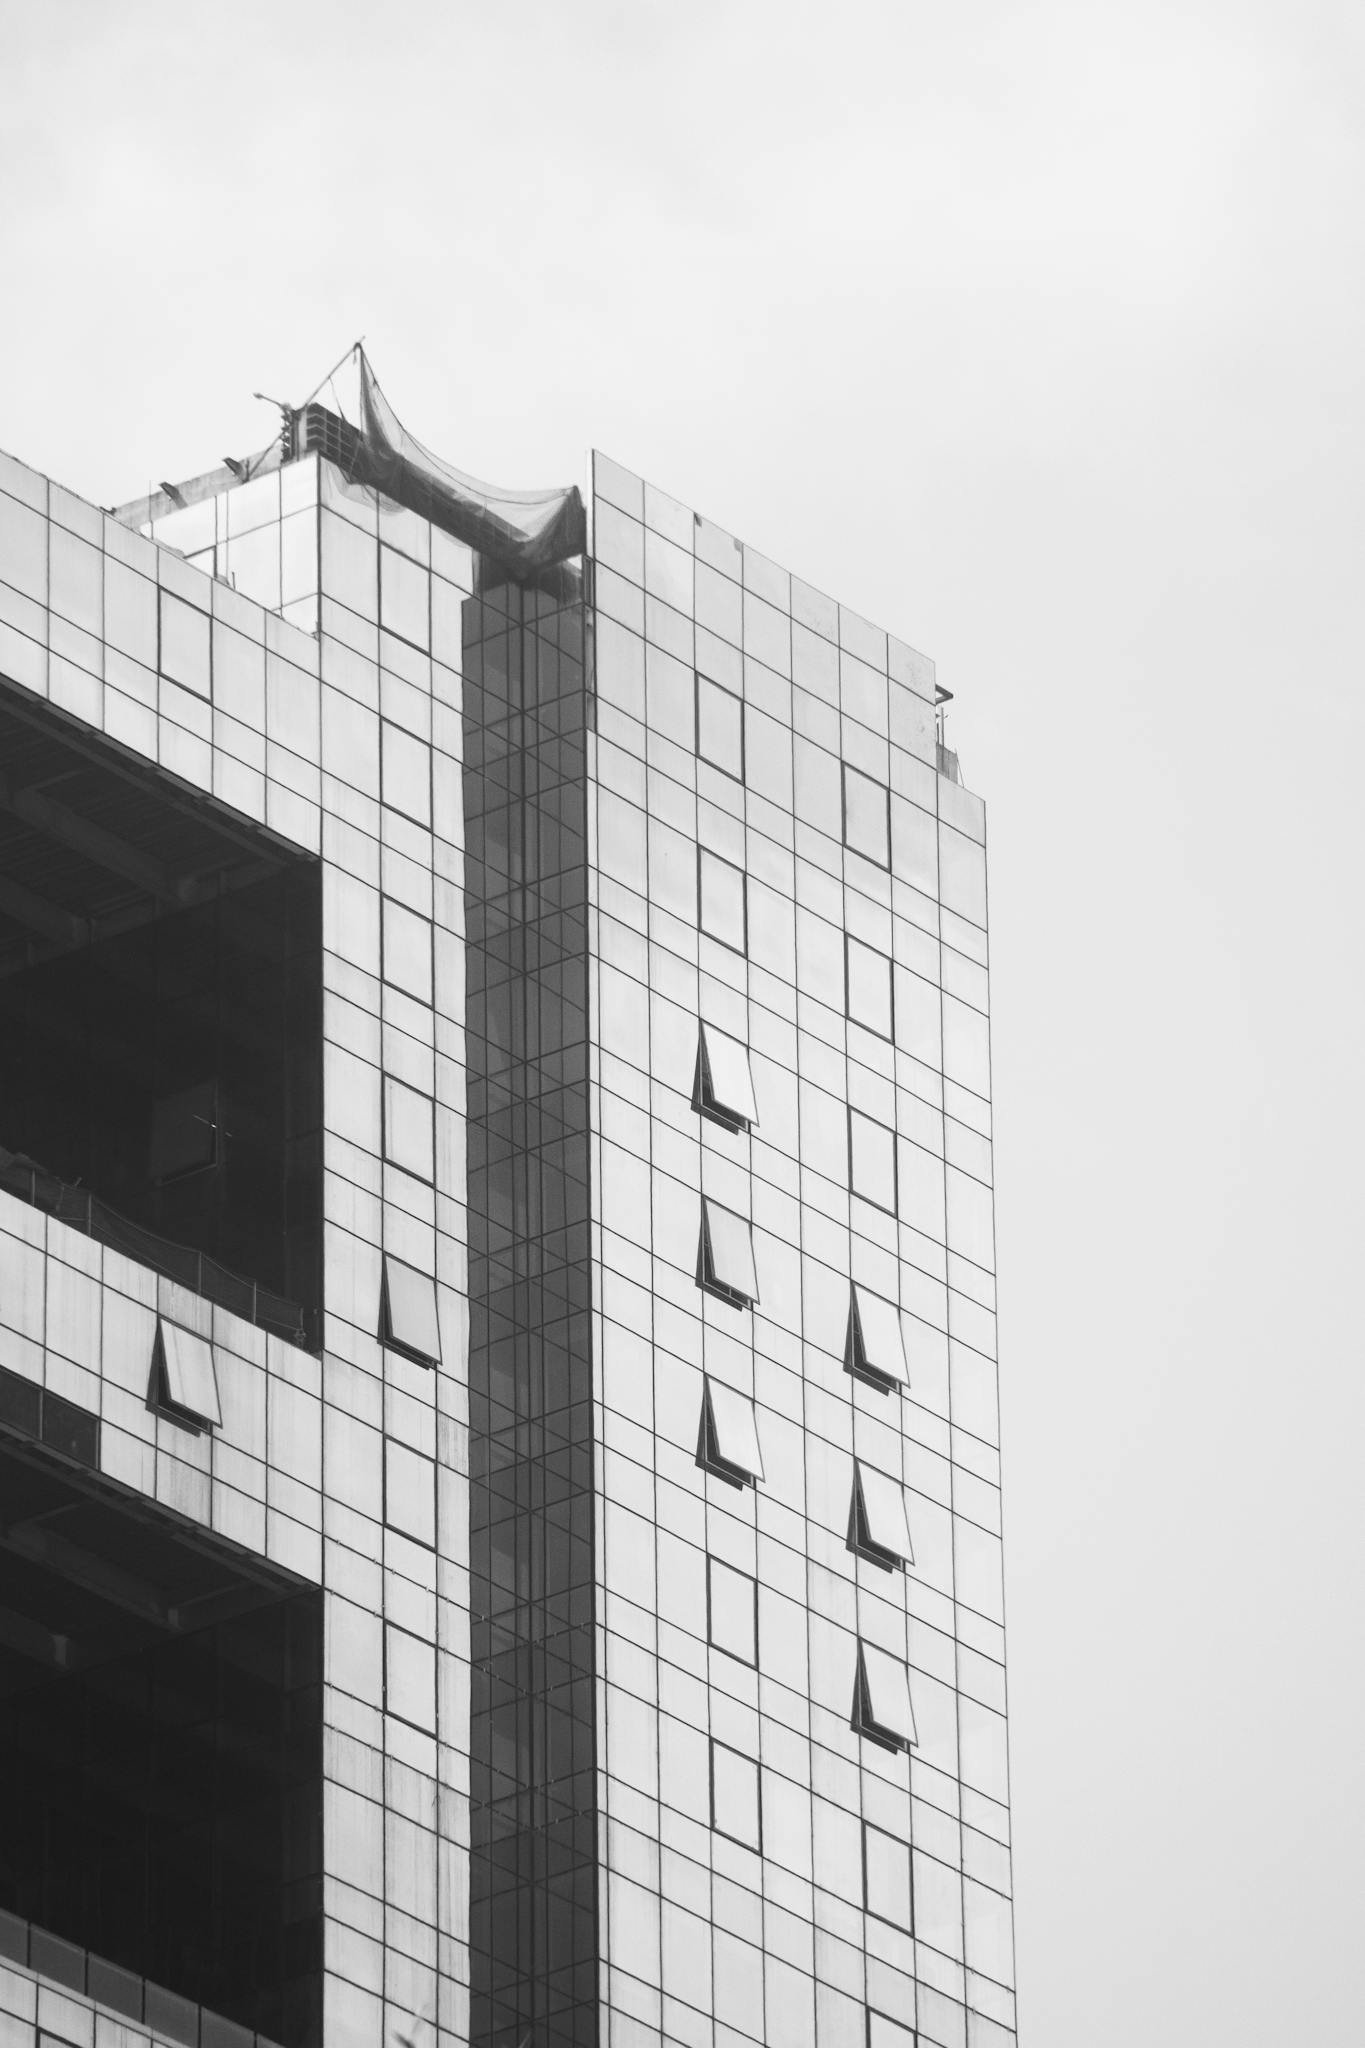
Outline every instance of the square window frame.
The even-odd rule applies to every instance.
[[[694,670],[695,753],[699,761],[703,761],[743,787],[747,786],[747,738],[744,697],[699,669]],[[703,682],[732,699],[740,708],[740,767],[737,777],[734,771],[702,750],[701,687]]]

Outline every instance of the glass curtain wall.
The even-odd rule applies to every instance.
[[[585,2048],[597,2041],[597,1823],[594,1768],[594,1574],[585,801],[586,696],[583,611],[577,567],[555,571],[553,589],[494,582],[486,563],[479,593],[464,604],[469,1204],[471,1585],[473,1685],[471,1740],[471,2041],[489,2048],[519,2048],[523,2040]]]

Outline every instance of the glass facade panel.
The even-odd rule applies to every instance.
[[[909,1383],[903,1324],[900,1312],[895,1305],[874,1294],[868,1288],[855,1284],[852,1291],[848,1359],[851,1369],[873,1375],[885,1381],[905,1385]]]
[[[712,1025],[702,1023],[700,1037],[697,1107],[717,1113],[720,1120],[756,1126],[758,1117],[747,1046]]]
[[[757,1665],[757,1589],[755,1579],[714,1557],[708,1557],[708,1633],[711,1644],[748,1665]]]
[[[859,1546],[903,1563],[913,1562],[904,1491],[898,1481],[860,1460],[855,1464],[855,1496],[853,1512]]]
[[[762,1850],[762,1825],[759,1764],[713,1738],[711,1745],[711,1825],[715,1830],[756,1851]]]
[[[895,1131],[851,1107],[849,1113],[849,1183],[852,1192],[880,1208],[895,1214],[897,1206],[897,1149]]]
[[[747,951],[747,878],[743,869],[702,847],[698,853],[699,918],[702,931],[741,955]]]
[[[853,1724],[861,1733],[871,1734],[895,1747],[910,1747],[918,1742],[911,1703],[908,1673],[904,1664],[870,1642],[859,1640]]]
[[[699,1461],[750,1483],[765,1476],[753,1403],[722,1383],[709,1379],[705,1383],[703,1402],[702,1443]]]
[[[844,844],[884,869],[890,866],[890,802],[888,789],[846,762],[843,767],[843,836]]]
[[[865,1821],[863,1829],[864,1906],[868,1913],[908,1932],[913,1931],[910,1844]]]
[[[751,1304],[759,1299],[751,1226],[749,1221],[711,1200],[703,1200],[698,1279],[700,1284],[738,1303]]]
[[[698,672],[696,678],[697,702],[697,751],[700,757],[740,782],[745,779],[744,704],[739,696]]]
[[[846,1010],[849,1018],[888,1040],[894,1036],[893,1017],[892,964],[891,959],[849,934],[846,938]]]
[[[386,1344],[423,1364],[438,1363],[440,1358],[440,1342],[434,1282],[431,1278],[391,1256],[385,1256],[383,1269],[381,1337]]]
[[[160,593],[160,645],[159,666],[163,675],[205,699],[211,695],[210,668],[210,620],[206,612],[163,589]]]
[[[221,1423],[221,1410],[211,1344],[204,1337],[164,1318],[157,1323],[157,1341],[161,1372],[161,1398],[166,1406],[203,1426],[215,1427]]]

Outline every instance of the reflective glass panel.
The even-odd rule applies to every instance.
[[[865,1821],[864,1826],[864,1900],[866,1912],[908,1931],[913,1930],[910,1845]]]
[[[916,2036],[912,2029],[882,2014],[869,2010],[868,2017],[868,2048],[916,2048]]]
[[[428,1005],[433,999],[432,927],[430,922],[394,899],[385,897],[383,901],[382,937],[382,969],[383,979]]]
[[[900,1384],[909,1384],[909,1378],[902,1321],[898,1307],[855,1282],[853,1289],[852,1322],[852,1363],[855,1370],[864,1370]]]
[[[756,1586],[755,1580],[714,1557],[708,1557],[708,1634],[710,1643],[749,1665],[757,1664],[757,1619]]]
[[[709,1379],[705,1382],[703,1424],[704,1462],[722,1465],[750,1480],[763,1478],[764,1470],[753,1403],[722,1383]]]
[[[917,1741],[909,1690],[908,1674],[904,1664],[873,1644],[859,1640],[854,1725],[862,1731],[871,1733],[906,1748]]]
[[[759,1299],[750,1221],[704,1197],[702,1208],[701,1283],[749,1304]]]
[[[855,1465],[855,1514],[861,1543],[903,1562],[913,1562],[903,1486],[898,1481],[859,1460]]]
[[[384,1157],[423,1180],[430,1181],[434,1178],[434,1106],[432,1098],[387,1075],[384,1082]]]
[[[853,1193],[892,1213],[896,1211],[896,1139],[893,1131],[857,1110],[849,1108],[849,1156],[850,1186]]]
[[[206,1338],[162,1318],[158,1323],[157,1343],[160,1350],[163,1398],[166,1404],[204,1426],[215,1427],[222,1422],[211,1344]]]
[[[893,1037],[892,964],[890,959],[849,934],[846,939],[846,974],[847,1016],[887,1039]]]
[[[426,571],[390,547],[380,545],[380,622],[385,629],[425,650],[429,645],[429,596],[430,580]]]
[[[701,1025],[699,1109],[717,1111],[723,1120],[754,1125],[758,1118],[747,1046],[710,1024]]]
[[[699,848],[699,884],[700,926],[703,931],[740,954],[747,951],[746,878],[743,870],[705,848]]]
[[[742,699],[698,672],[697,679],[697,753],[704,759],[739,781],[744,781],[744,732]]]
[[[163,675],[205,698],[210,696],[210,623],[208,615],[164,589],[160,593],[160,670]]]
[[[711,1762],[712,1827],[756,1851],[761,1850],[761,1820],[759,1766],[756,1762],[712,1738]]]
[[[844,843],[880,866],[890,867],[889,790],[846,762],[843,768]]]
[[[440,1345],[434,1279],[386,1254],[383,1270],[381,1341],[423,1364],[435,1364],[440,1360]]]
[[[391,1624],[385,1627],[385,1710],[424,1730],[434,1733],[436,1722],[435,1646]]]
[[[395,1439],[388,1438],[385,1445],[384,1486],[385,1518],[388,1525],[405,1533],[424,1545],[431,1546],[435,1544],[435,1462]]]

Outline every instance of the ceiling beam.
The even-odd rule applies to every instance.
[[[44,1517],[27,1520],[0,1531],[0,1547],[64,1578],[124,1612],[162,1628],[175,1627],[165,1595],[147,1581],[69,1540],[51,1525],[56,1511]]]
[[[39,937],[65,949],[76,948],[86,943],[90,936],[90,927],[85,919],[29,889],[11,878],[0,873],[0,912]]]
[[[0,1606],[0,1646],[54,1671],[69,1670],[77,1660],[70,1639],[13,1610]]]
[[[117,874],[137,888],[165,903],[180,904],[179,877],[163,862],[134,847],[33,786],[15,788],[6,777],[0,776],[0,805],[26,823],[70,849]]]

